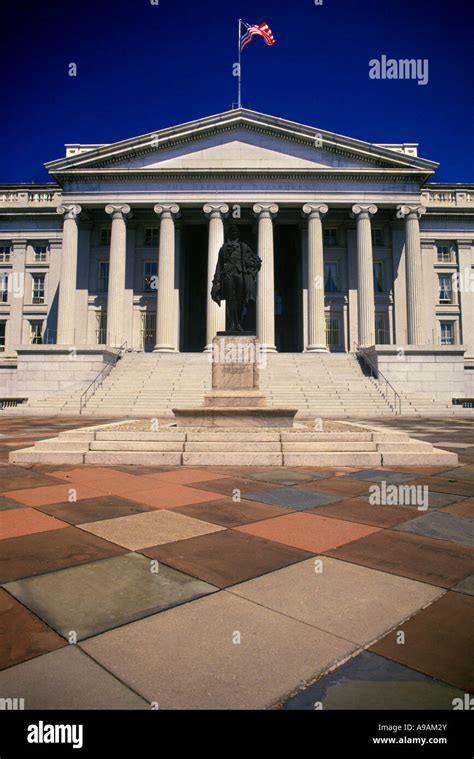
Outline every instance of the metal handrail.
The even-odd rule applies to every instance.
[[[127,340],[119,348],[119,353],[115,356],[113,361],[109,362],[99,373],[93,381],[83,392],[80,397],[80,405],[79,412],[81,415],[88,402],[93,396],[116,365],[118,361],[123,355],[127,347]]]
[[[361,357],[369,368],[372,376],[376,379],[385,382],[385,393],[379,388],[388,403],[390,403],[389,396],[389,389],[393,392],[393,405],[395,414],[402,415],[402,399],[400,395],[381,371],[368,356],[364,349],[354,340],[354,352],[356,355]]]

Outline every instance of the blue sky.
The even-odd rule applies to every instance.
[[[440,162],[436,181],[474,182],[472,4],[462,0],[325,0],[317,7],[313,0],[219,0],[160,0],[157,6],[149,0],[86,0],[71,2],[19,0],[2,11],[2,57],[0,182],[46,181],[48,177],[42,163],[64,155],[64,143],[116,141],[229,109],[237,97],[232,67],[237,58],[237,19],[269,24],[278,43],[272,49],[256,38],[243,54],[243,106],[371,142],[420,142],[419,155]],[[382,57],[428,59],[429,81],[423,86],[412,80],[370,80],[369,60]],[[77,77],[68,76],[68,64],[77,63]]]

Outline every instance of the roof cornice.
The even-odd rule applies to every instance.
[[[424,171],[426,175],[431,175],[439,165],[435,162],[394,151],[377,145],[287,120],[245,109],[238,109],[219,114],[114,143],[65,158],[61,158],[44,164],[53,176],[74,168],[92,166],[104,168],[131,155],[136,156],[158,151],[162,149],[195,141],[207,136],[231,131],[237,129],[245,129],[258,133],[271,134],[289,142],[315,145],[315,137],[321,139],[325,150],[352,157],[356,156],[360,160],[379,164],[381,168],[386,164]]]

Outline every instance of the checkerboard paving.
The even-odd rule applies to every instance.
[[[25,709],[148,709],[152,700],[163,708],[259,708],[314,709],[316,702],[329,709],[452,709],[452,700],[474,689],[471,667],[474,621],[474,486],[473,433],[463,426],[461,464],[458,468],[426,467],[369,469],[333,467],[323,469],[271,467],[12,466],[7,463],[8,450],[80,425],[76,419],[0,418],[0,596],[0,697],[25,698]],[[373,504],[368,489],[385,481],[389,486],[427,486],[428,509],[413,503]],[[410,433],[433,442],[450,439],[447,425],[423,420],[422,429],[411,419]],[[397,645],[395,633],[405,631],[405,645]],[[452,443],[456,443],[456,421],[452,421]]]

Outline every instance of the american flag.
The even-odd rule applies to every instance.
[[[267,45],[271,46],[275,44],[275,39],[269,26],[265,23],[258,25],[251,25],[244,23],[246,30],[241,39],[241,52],[252,41],[253,37],[257,35],[263,37]]]

